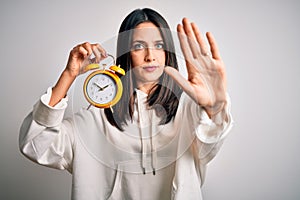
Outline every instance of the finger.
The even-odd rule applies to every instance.
[[[181,75],[179,71],[172,67],[166,66],[164,69],[165,73],[169,75],[185,92],[192,97],[193,95],[193,89],[189,82]]]
[[[101,45],[97,43],[98,44],[93,44],[92,46],[93,52],[95,56],[95,62],[98,63],[102,60],[106,58],[108,56],[106,51]]]
[[[177,28],[177,32],[180,44],[181,49],[186,60],[186,62],[188,62],[192,63],[193,57],[190,47],[188,43],[188,41],[182,25],[178,24]]]
[[[209,33],[206,33],[207,38],[211,49],[212,57],[215,59],[221,59],[221,58],[217,44],[215,39],[212,33],[208,32]]]
[[[202,56],[203,55],[207,55],[208,52],[209,54],[209,50],[205,40],[200,31],[195,23],[192,23],[191,26],[193,30],[197,41],[200,46]]]
[[[80,45],[78,48],[79,55],[80,53],[83,57],[84,58],[88,57],[89,53],[86,49],[85,47],[84,49],[84,47]]]
[[[101,53],[97,47],[97,45],[92,45],[92,48],[94,56],[95,56],[93,64],[94,63],[99,63],[101,59]]]
[[[83,58],[81,59],[87,59],[90,55],[91,54],[88,49],[87,49],[85,44],[81,44],[77,46],[72,50],[72,52],[73,56],[77,57],[79,56]]]
[[[190,46],[190,48],[194,58],[196,58],[200,56],[201,54],[200,48],[198,43],[197,43],[194,31],[192,27],[192,23],[189,22],[187,18],[183,18],[182,23],[183,23],[183,27],[184,31],[187,36],[187,39]]]
[[[101,54],[101,57],[105,58],[109,56],[108,55],[106,51],[100,44],[96,44],[97,46],[97,48]]]
[[[87,55],[87,56],[91,56],[93,52],[92,47],[92,45],[88,42],[86,42],[82,44],[81,47],[82,47],[88,52]]]

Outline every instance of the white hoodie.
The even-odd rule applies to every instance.
[[[164,125],[159,125],[160,120],[153,110],[148,110],[145,102],[148,95],[141,91],[137,90],[133,120],[128,122],[128,126],[124,127],[124,132],[120,131],[108,122],[103,110],[95,108],[89,110],[83,109],[70,118],[64,119],[64,112],[67,106],[67,99],[64,99],[54,107],[47,106],[52,92],[50,88],[35,105],[33,111],[25,119],[20,130],[19,142],[22,153],[30,159],[40,164],[59,169],[66,169],[73,175],[72,194],[72,199],[79,200],[100,200],[104,199],[131,200],[185,200],[202,199],[201,188],[204,181],[205,171],[207,163],[215,156],[232,125],[232,120],[229,112],[230,106],[229,98],[225,109],[211,121],[205,111],[188,97],[184,92],[181,97],[175,119]]]

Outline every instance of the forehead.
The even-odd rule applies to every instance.
[[[133,36],[133,40],[137,40],[152,41],[162,40],[162,37],[160,32],[158,28],[151,22],[144,22],[140,24],[134,29]]]

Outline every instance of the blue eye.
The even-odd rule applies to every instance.
[[[165,46],[164,45],[163,43],[159,43],[155,44],[155,49],[159,50],[163,50]]]
[[[165,46],[163,42],[158,42],[152,46],[151,47],[146,45],[147,44],[137,42],[133,43],[133,44],[131,48],[132,51],[144,51],[146,49],[160,50],[164,50],[165,48]]]
[[[132,50],[141,50],[145,49],[145,46],[144,45],[140,43],[137,43],[132,46]]]

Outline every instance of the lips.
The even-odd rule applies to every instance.
[[[159,66],[144,66],[143,69],[148,72],[152,72],[156,70],[158,67]]]

